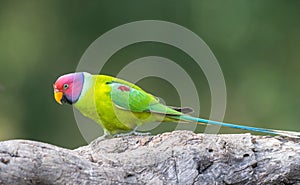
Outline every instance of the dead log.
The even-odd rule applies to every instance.
[[[0,142],[0,184],[185,184],[197,184],[201,185],[212,184],[300,184],[300,140],[279,137],[255,136],[248,134],[217,135],[197,134],[187,131],[176,131],[155,136],[129,136],[104,140],[98,139],[87,145],[74,150],[66,149],[44,143],[26,140],[12,140]]]

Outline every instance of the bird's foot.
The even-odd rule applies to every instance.
[[[138,132],[134,130],[133,131],[126,133],[120,133],[113,136],[117,138],[117,137],[132,136],[130,135],[139,136],[148,136],[152,134],[149,132],[144,132],[146,133],[140,132]]]
[[[149,132],[141,132],[133,131],[132,135],[141,136],[148,136],[152,134]]]

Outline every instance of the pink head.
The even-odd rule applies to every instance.
[[[72,73],[64,75],[58,78],[53,86],[54,90],[54,96],[56,101],[60,104],[67,103],[71,104],[76,103],[79,98],[82,91],[84,80],[84,76],[83,72],[78,72],[80,73]]]

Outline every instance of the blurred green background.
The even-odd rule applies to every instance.
[[[59,75],[74,71],[82,55],[90,44],[104,33],[117,26],[134,21],[148,19],[170,21],[186,27],[200,36],[209,46],[217,58],[222,69],[226,81],[228,97],[225,121],[246,124],[253,126],[300,131],[299,121],[300,91],[299,81],[300,77],[300,20],[300,1],[196,1],[64,1],[57,0],[41,1],[12,1],[0,1],[0,140],[5,140],[19,138],[38,140],[70,148],[77,147],[86,144],[75,123],[72,106],[60,106],[54,101],[52,85]],[[198,81],[197,86],[201,103],[201,116],[207,118],[210,113],[210,94],[207,81],[203,73],[193,66],[193,62],[191,58],[180,50],[167,45],[156,43],[142,43],[129,46],[121,50],[112,57],[102,71],[107,74],[114,75],[118,73],[120,69],[132,60],[145,56],[152,55],[163,56],[175,61],[190,73],[193,79]],[[168,104],[179,104],[178,96],[174,92],[174,87],[165,81],[154,78],[147,78],[137,83],[152,93],[165,99]],[[242,133],[238,130],[222,128],[221,133]],[[163,126],[157,133],[167,131]],[[200,126],[197,131],[201,132],[204,128]]]

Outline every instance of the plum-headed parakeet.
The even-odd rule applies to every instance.
[[[58,78],[53,86],[55,100],[60,104],[67,103],[73,105],[77,109],[85,116],[93,120],[102,126],[106,135],[112,135],[124,132],[134,131],[139,126],[151,122],[158,122],[162,121],[171,122],[193,122],[203,124],[217,125],[246,130],[287,136],[292,137],[299,137],[299,133],[293,132],[244,126],[234,124],[219,122],[190,116],[186,114],[193,109],[187,108],[181,108],[171,107],[161,104],[157,98],[141,89],[141,88],[129,82],[109,76],[103,75],[92,75],[86,72],[79,72],[64,75]]]

